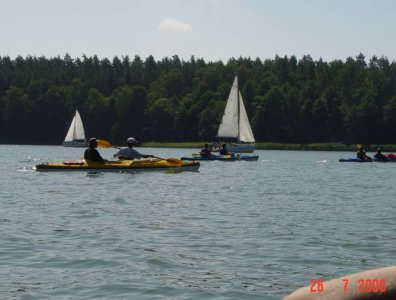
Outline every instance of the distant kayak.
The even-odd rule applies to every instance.
[[[361,163],[368,162],[373,162],[373,159],[369,158],[370,159],[362,159],[358,158],[354,157],[356,158],[343,158],[339,159],[339,162],[357,162]]]
[[[94,162],[83,160],[72,160],[60,162],[48,162],[36,165],[36,170],[39,171],[112,171],[123,171],[146,170],[162,170],[166,169],[189,170],[195,171],[199,169],[200,163],[196,162],[182,161],[175,158],[162,159],[158,158],[146,160],[124,160],[116,161]]]
[[[374,155],[373,160],[375,162],[396,162],[396,157],[386,157],[382,159],[376,158]]]
[[[198,154],[193,154],[192,157],[182,157],[181,160],[190,161],[216,161],[214,160],[221,161],[235,161],[240,160],[253,161],[257,161],[259,157],[258,155],[250,154],[245,154],[225,155],[224,155],[202,156]]]
[[[351,158],[343,158],[339,159],[339,162],[358,162],[362,163],[367,162],[396,162],[396,154],[392,153],[388,153],[383,159],[376,158],[374,155],[373,158],[365,159],[355,158],[357,157]]]

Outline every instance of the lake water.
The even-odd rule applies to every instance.
[[[276,299],[280,299],[297,288],[309,285],[312,278],[328,279],[361,271],[395,264],[396,250],[395,220],[396,204],[396,163],[339,163],[338,158],[354,156],[353,152],[255,151],[261,158],[256,162],[222,162],[218,161],[202,162],[199,172],[168,173],[161,171],[131,173],[37,172],[32,168],[40,162],[79,159],[85,149],[56,146],[32,146],[0,145],[1,160],[0,167],[0,299]],[[141,152],[163,157],[175,157],[188,156],[198,149],[160,149],[138,148]],[[99,149],[104,158],[111,158],[115,149]]]

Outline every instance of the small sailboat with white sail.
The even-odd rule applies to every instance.
[[[86,141],[84,129],[80,114],[79,113],[77,109],[76,108],[75,114],[72,121],[62,146],[69,147],[86,147]]]
[[[236,75],[229,95],[224,113],[216,136],[216,140],[221,143],[227,143],[226,149],[230,152],[245,153],[252,153],[255,149],[255,141],[249,121],[243,101],[238,85],[238,79]]]

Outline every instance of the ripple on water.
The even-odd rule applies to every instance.
[[[394,218],[396,190],[392,184],[383,184],[396,176],[396,168],[385,164],[338,164],[338,158],[347,157],[348,153],[319,152],[259,151],[260,160],[256,162],[202,163],[199,172],[187,172],[172,174],[161,172],[113,173],[65,172],[34,172],[33,167],[39,161],[57,161],[81,156],[81,149],[68,149],[52,146],[3,146],[0,182],[2,215],[0,219],[0,299],[44,299],[64,297],[74,299],[279,299],[296,288],[309,284],[310,279],[320,277],[327,279],[371,268],[393,264],[395,255]],[[183,157],[188,149],[144,149],[163,157]],[[112,150],[101,149],[105,157],[112,157]]]

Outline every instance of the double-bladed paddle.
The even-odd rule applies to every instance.
[[[154,156],[151,156],[158,159],[164,160],[173,165],[178,166],[183,166],[183,164],[182,160],[175,158],[162,158]],[[113,147],[110,142],[101,139],[97,139],[97,141],[98,147],[103,148],[109,148]]]

